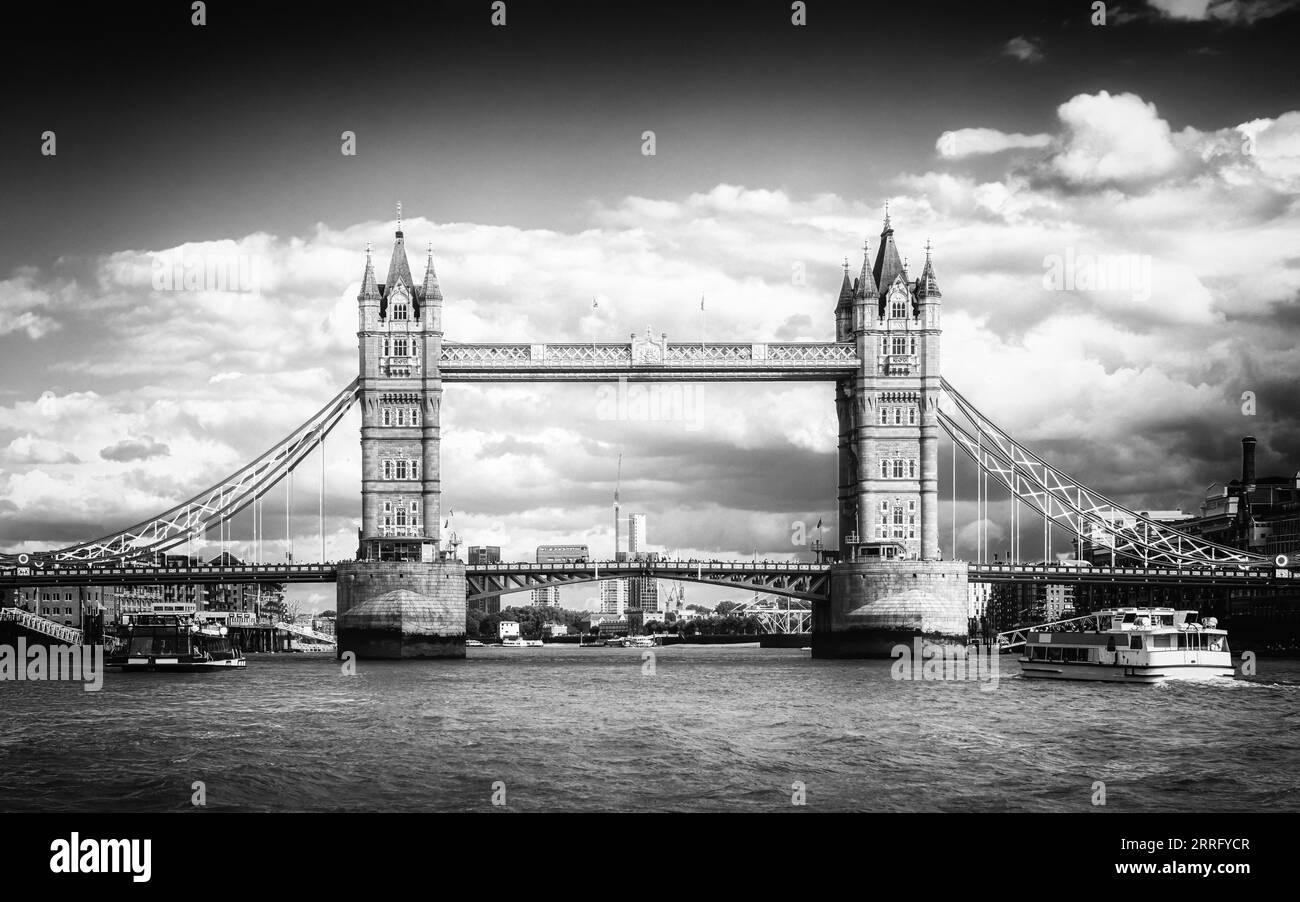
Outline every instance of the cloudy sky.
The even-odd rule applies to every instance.
[[[649,327],[676,340],[829,340],[844,256],[858,269],[864,238],[875,248],[887,199],[901,250],[917,270],[928,238],[944,298],[944,375],[1004,428],[1084,483],[1136,508],[1195,510],[1209,484],[1237,475],[1241,435],[1259,437],[1261,476],[1300,471],[1300,207],[1300,89],[1287,36],[1300,27],[1300,3],[1283,0],[1156,0],[1106,5],[1104,25],[1090,2],[935,5],[808,3],[806,26],[793,26],[789,2],[715,7],[509,1],[506,26],[491,25],[489,3],[359,6],[334,12],[211,10],[201,27],[171,4],[39,18],[0,36],[13,70],[0,118],[0,551],[47,548],[101,535],[162,511],[257,455],[323,404],[356,374],[356,299],[368,240],[386,272],[398,200],[417,278],[431,241],[444,294],[446,338],[462,341],[622,340]],[[612,550],[611,499],[621,450],[623,510],[648,513],[652,545],[695,556],[793,555],[792,523],[822,520],[835,541],[835,423],[830,384],[753,386],[665,386],[622,419],[609,386],[448,386],[443,409],[443,502],[463,543],[501,545],[507,558],[527,559],[539,542],[574,541]],[[352,556],[360,512],[356,413],[330,437],[325,484],[327,556]],[[294,543],[317,548],[316,467],[296,479]],[[231,286],[158,285],[158,272],[198,260],[229,274]],[[974,552],[974,476],[958,467],[958,555]],[[283,498],[268,504],[269,554],[283,554]],[[947,445],[941,451],[944,553],[951,553]],[[1131,278],[1087,281],[1092,263],[1131,264]],[[1006,544],[1009,505],[991,506],[993,548]],[[355,133],[356,155],[341,154],[343,131]]]

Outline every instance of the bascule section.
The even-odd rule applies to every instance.
[[[814,606],[813,656],[848,657],[888,655],[894,644],[922,635],[932,641],[960,643],[968,638],[966,565],[941,561],[938,537],[938,407],[942,386],[940,370],[941,295],[928,246],[922,277],[911,280],[896,245],[887,211],[873,266],[866,244],[860,274],[852,280],[847,259],[835,312],[837,341],[855,346],[858,371],[836,381],[836,405],[839,429],[839,486],[840,562],[832,566],[830,602]]]
[[[442,390],[439,362],[442,352],[442,299],[430,246],[422,283],[414,282],[407,256],[398,205],[398,226],[385,282],[377,282],[369,248],[358,302],[362,472],[362,518],[357,561],[339,565],[338,622],[339,656],[349,652],[363,658],[464,657],[465,581],[463,565],[440,550],[440,413]]]

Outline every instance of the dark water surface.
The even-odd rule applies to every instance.
[[[1007,656],[994,692],[974,682],[895,682],[888,661],[812,661],[807,650],[682,646],[655,649],[654,673],[644,673],[643,650],[550,646],[539,649],[470,649],[466,661],[359,662],[357,676],[344,676],[332,656],[253,656],[245,672],[182,675],[108,673],[102,692],[84,692],[79,684],[2,682],[0,690],[0,811],[191,811],[192,783],[205,782],[208,810],[277,811],[385,810],[454,811],[490,809],[494,782],[502,780],[512,810],[789,810],[794,781],[804,782],[809,809],[893,811],[1092,811],[1093,781],[1105,781],[1107,811],[1300,811],[1300,660],[1260,659],[1256,678],[1213,684],[1119,685],[1025,681]]]

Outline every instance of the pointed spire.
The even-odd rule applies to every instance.
[[[371,255],[372,251],[370,242],[366,242],[366,262],[359,299],[378,299],[380,295],[376,279]]]
[[[423,285],[423,297],[426,302],[434,301],[439,303],[443,300],[434,267],[433,252],[433,245],[431,241],[428,246],[428,253],[426,267],[426,272]]]
[[[869,242],[864,239],[863,250],[864,254],[861,272],[856,284],[855,298],[868,299],[875,298],[878,292],[874,279],[869,267]]]
[[[905,270],[897,250],[894,240],[892,227],[888,210],[888,204],[886,204],[886,213],[880,243],[874,265],[873,274],[879,293],[883,296],[889,290],[897,276]]]
[[[931,259],[932,244],[927,239],[926,250],[926,259],[923,272],[918,282],[917,296],[921,299],[933,298],[937,299],[942,297],[934,272]]]
[[[397,236],[401,237],[403,236],[402,227],[402,218],[401,203],[399,200],[396,205],[396,232]]]
[[[404,246],[404,235],[400,228],[400,218],[397,223],[399,227],[395,234],[395,241],[385,286],[385,293],[390,296],[398,283],[404,284],[409,294],[414,294],[414,284]]]
[[[850,306],[854,296],[853,286],[850,280],[849,271],[850,268],[848,258],[845,256],[843,265],[844,271],[843,279],[837,307],[846,307]]]

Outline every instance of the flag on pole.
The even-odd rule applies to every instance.
[[[819,518],[817,525],[817,529],[821,529],[823,524],[821,518]]]
[[[593,309],[597,308],[598,306],[597,300],[595,296],[593,296],[593,301],[592,305]]]
[[[701,311],[705,311],[705,299],[703,291],[701,295],[700,307]]]

